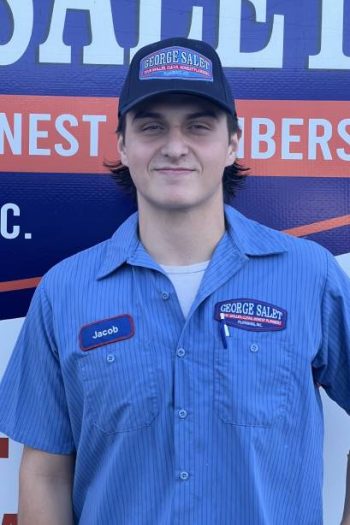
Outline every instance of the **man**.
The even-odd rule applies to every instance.
[[[350,282],[329,253],[315,243],[295,239],[255,223],[224,204],[224,194],[230,196],[243,173],[235,161],[240,132],[230,90],[216,52],[204,42],[175,38],[144,47],[133,58],[120,98],[118,143],[123,169],[117,169],[117,178],[130,177],[136,189],[138,213],[129,218],[111,239],[61,262],[47,273],[38,287],[1,388],[0,429],[25,445],[20,477],[20,525],[42,524],[189,525],[318,525],[322,524],[322,413],[319,389],[322,385],[333,399],[350,413]]]

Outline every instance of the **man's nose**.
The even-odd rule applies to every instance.
[[[165,139],[164,144],[161,151],[163,155],[172,158],[178,158],[183,156],[188,153],[188,145],[185,137],[182,131],[179,127],[175,127],[168,130]]]

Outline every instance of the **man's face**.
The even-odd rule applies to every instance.
[[[237,134],[228,136],[227,115],[213,104],[199,97],[180,95],[168,95],[153,100],[127,113],[125,135],[119,137],[118,143],[122,163],[128,167],[137,191],[139,209],[144,209],[150,206],[155,209],[180,210],[189,210],[199,206],[212,206],[216,202],[221,208],[223,203],[222,178],[224,168],[234,162],[238,143]]]

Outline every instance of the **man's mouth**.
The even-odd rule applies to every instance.
[[[171,167],[165,166],[163,167],[155,168],[155,171],[158,172],[172,174],[176,175],[177,174],[188,174],[194,172],[195,170],[190,168],[184,167]]]

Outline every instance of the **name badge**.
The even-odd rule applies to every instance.
[[[287,314],[286,310],[278,306],[253,299],[231,299],[215,304],[215,319],[233,327],[251,331],[278,331],[286,328]]]
[[[87,351],[103,345],[109,344],[130,338],[134,335],[135,332],[133,319],[128,313],[114,317],[97,321],[82,327],[79,334],[79,342],[81,350]]]

